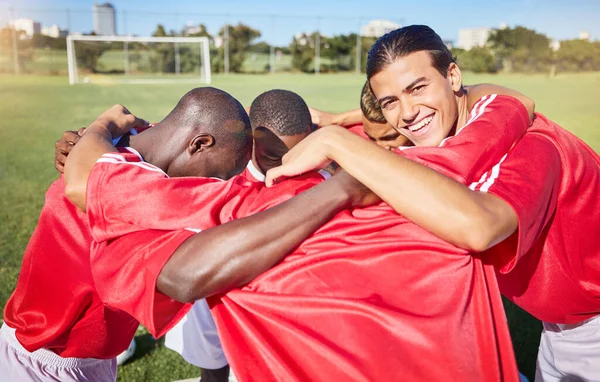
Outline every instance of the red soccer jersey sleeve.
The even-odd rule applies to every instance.
[[[157,279],[164,265],[182,242],[195,233],[187,230],[165,232],[159,231],[148,230],[129,235],[135,235],[135,240],[122,240],[129,239],[128,235],[111,243],[112,254],[101,251],[108,243],[92,243],[91,260],[92,273],[98,294],[103,302],[110,307],[126,312],[143,324],[154,337],[160,337],[173,327],[189,310],[193,304],[186,304],[176,301],[161,293],[156,288]]]
[[[558,152],[549,140],[542,136],[534,133],[525,135],[518,144],[507,156],[502,158],[491,170],[485,173],[479,181],[470,186],[474,191],[488,192],[498,196],[509,204],[515,210],[518,220],[518,230],[515,236],[510,239],[500,247],[504,249],[515,244],[518,247],[511,250],[494,251],[495,262],[500,272],[506,273],[513,269],[517,261],[530,250],[535,242],[542,234],[544,228],[552,218],[556,208],[561,170],[561,159]]]
[[[445,139],[439,147],[410,147],[400,148],[396,151],[408,158],[433,169],[466,185],[470,185],[501,160],[526,132],[529,124],[529,119],[527,111],[523,104],[515,98],[506,96],[490,95],[480,99],[474,106],[467,124],[454,136]]]

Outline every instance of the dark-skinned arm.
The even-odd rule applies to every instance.
[[[146,124],[146,122],[133,115],[122,105],[115,105],[102,114],[86,128],[82,136],[66,158],[64,169],[65,193],[68,199],[82,211],[85,211],[86,205],[86,197],[87,181],[90,173],[97,160],[104,154],[117,151],[112,142],[113,137],[122,135],[128,132],[134,127]]]
[[[184,302],[191,302],[211,295],[228,291],[246,284],[276,264],[321,226],[332,218],[336,213],[345,208],[372,204],[380,200],[347,173],[343,172],[273,208],[198,233],[188,239],[177,249],[159,274],[157,285],[158,290],[176,300]]]

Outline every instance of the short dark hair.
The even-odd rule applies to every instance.
[[[367,81],[362,89],[361,96],[360,105],[362,113],[367,120],[374,123],[383,124],[388,123],[382,112],[379,103],[376,98],[372,91],[368,81]]]
[[[248,116],[240,102],[228,93],[222,90],[211,87],[193,88],[182,97],[176,106],[165,119],[174,122],[176,126],[185,127],[190,127],[194,129],[200,128],[205,132],[210,133],[218,141],[229,144],[234,151],[244,152],[247,147],[251,147],[251,128]],[[227,128],[233,122],[236,126],[235,132]]]
[[[447,77],[447,71],[449,66],[452,62],[456,62],[450,51],[444,43],[439,35],[429,27],[424,25],[412,25],[400,28],[386,34],[377,40],[368,53],[367,66],[366,70],[368,79],[370,79],[386,67],[394,62],[399,58],[415,52],[423,51],[427,51],[430,56],[432,64],[443,77]]]
[[[288,136],[312,132],[312,119],[307,105],[303,99],[297,94],[288,90],[274,89],[261,94],[252,102],[250,110],[250,121],[253,130],[260,126],[270,130],[278,136]]]

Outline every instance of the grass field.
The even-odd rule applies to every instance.
[[[99,114],[114,103],[123,103],[134,113],[151,121],[157,121],[166,115],[191,85],[187,84],[155,85],[81,85],[70,87],[66,77],[4,76],[0,79],[0,229],[0,306],[4,306],[17,280],[23,251],[36,224],[46,188],[57,176],[53,166],[54,143],[64,130],[86,126]],[[544,76],[516,75],[466,75],[465,83],[493,82],[516,89],[532,97],[537,102],[537,109],[583,139],[598,152],[600,148],[600,110],[597,103],[600,98],[600,73],[557,76],[551,79]],[[230,92],[247,106],[259,92],[274,88],[282,88],[294,90],[304,97],[309,105],[329,111],[343,111],[356,107],[364,77],[348,74],[314,76],[297,74],[279,74],[275,75],[215,75],[212,85]],[[119,381],[166,381],[199,375],[199,371],[186,363],[175,353],[165,348],[160,340],[155,342],[144,330],[140,330],[137,340],[138,346],[135,358],[119,369]],[[506,306],[520,369],[532,378],[541,327],[538,322],[511,305]]]

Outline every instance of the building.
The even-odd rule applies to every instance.
[[[32,38],[34,34],[40,34],[41,30],[41,26],[40,22],[35,21],[31,19],[17,19],[9,22],[9,26],[13,27],[17,31],[21,31],[25,32],[25,38]]]
[[[109,3],[101,4],[100,5],[96,4],[93,5],[93,13],[94,31],[96,35],[103,36],[112,36],[116,35],[116,11],[113,5]]]
[[[41,32],[42,35],[44,35],[55,38],[64,37],[66,37],[69,33],[69,31],[65,29],[61,29],[58,25],[53,25],[49,27],[42,27]]]
[[[590,33],[588,31],[582,30],[579,34],[579,39],[581,40],[590,41]]]
[[[481,47],[485,46],[490,35],[493,29],[491,28],[472,28],[468,29],[460,29],[458,38],[457,47],[462,49],[469,50],[474,47]]]
[[[371,20],[367,25],[362,26],[360,32],[361,36],[379,38],[385,34],[397,29],[401,28],[401,25],[395,23],[391,21],[385,20]]]

